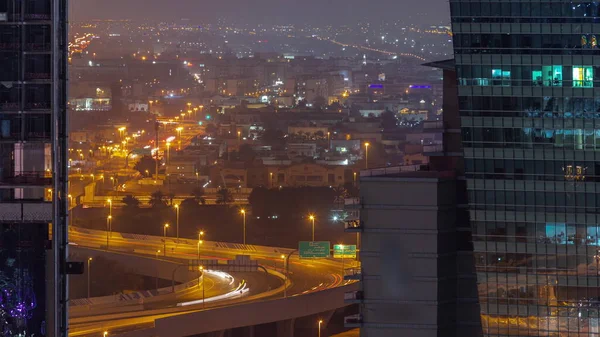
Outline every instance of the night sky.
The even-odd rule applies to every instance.
[[[424,16],[433,24],[449,22],[448,0],[74,0],[69,2],[72,6],[71,21],[77,21],[91,19],[134,19],[170,20],[184,18],[206,20],[222,17],[242,23],[290,23],[299,24],[303,23],[320,24],[332,23],[337,24],[351,23],[360,20],[374,22],[378,20],[389,20],[400,19],[409,23],[422,24]]]

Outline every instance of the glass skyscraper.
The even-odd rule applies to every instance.
[[[66,89],[67,41],[67,0],[0,0],[0,336],[10,337],[49,336],[67,336],[66,254],[67,240],[67,165],[65,160],[67,151]]]
[[[481,317],[484,336],[598,336],[600,310],[600,1],[513,0],[509,1],[469,0],[450,0],[463,142]]]

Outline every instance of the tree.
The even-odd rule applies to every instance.
[[[322,110],[327,104],[327,100],[322,96],[318,96],[314,99],[313,103],[313,107],[319,110]]]
[[[333,112],[337,112],[344,107],[338,102],[340,101],[334,101],[328,108],[328,110],[332,110]]]
[[[234,200],[233,196],[230,190],[225,188],[221,189],[217,191],[217,196],[216,203],[218,204],[222,204],[227,205],[233,202]]]
[[[208,134],[213,135],[217,133],[217,127],[213,124],[211,123],[206,125],[205,132]]]
[[[241,144],[238,150],[238,157],[240,161],[247,162],[252,162],[256,156],[255,152],[250,144]]]
[[[307,104],[307,103],[306,99],[301,99],[303,100],[298,100],[297,104],[296,105],[297,108],[306,108]]]
[[[150,197],[149,204],[150,204],[152,208],[156,208],[165,207],[167,206],[166,199],[165,195],[159,189],[151,194],[151,199]]]
[[[138,209],[140,205],[140,200],[135,197],[131,195],[128,195],[122,199],[122,201],[125,205],[125,209],[134,210],[134,209]]]
[[[193,198],[187,198],[183,200],[180,205],[181,209],[189,210],[190,209],[196,209],[199,205],[197,199]]]
[[[392,130],[397,128],[397,125],[398,121],[395,115],[392,111],[386,110],[381,115],[381,126],[386,130]]]
[[[173,201],[175,197],[175,194],[171,192],[166,195],[166,196],[169,201],[169,205],[173,206]]]
[[[261,139],[262,141],[265,145],[278,146],[284,145],[285,141],[284,135],[282,131],[275,129],[270,128],[265,130],[262,134]]]
[[[141,174],[145,176],[150,176],[155,173],[156,167],[156,160],[153,158],[149,156],[145,155],[134,165],[134,169],[138,171]]]
[[[205,193],[204,188],[200,187],[197,187],[192,190],[191,194],[194,198],[195,201],[200,203],[204,205],[205,203],[206,205],[206,200],[204,197]]]

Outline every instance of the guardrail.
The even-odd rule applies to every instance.
[[[275,255],[288,254],[295,249],[272,247],[253,245],[247,245],[236,243],[209,241],[204,240],[202,246],[202,251],[210,250],[215,251],[223,250],[229,252],[233,250],[246,254],[258,254]],[[163,237],[129,233],[119,233],[113,232],[112,235],[118,235],[127,240],[146,241],[154,243],[163,243]],[[81,228],[72,226],[68,229],[73,232],[91,235],[106,236],[106,231]],[[181,244],[196,245],[198,240],[192,239],[178,239],[171,237],[167,237],[167,243],[172,244]]]
[[[424,170],[428,165],[405,165],[403,166],[397,166],[391,167],[377,168],[365,170],[360,171],[360,177],[382,176],[386,175],[397,174],[405,172],[415,172]]]

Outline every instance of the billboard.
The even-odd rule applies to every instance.
[[[333,257],[336,258],[342,258],[355,259],[357,255],[357,246],[355,245],[334,245],[333,253]]]
[[[299,244],[299,250],[298,248],[300,258],[326,258],[330,256],[330,241],[300,241]]]

